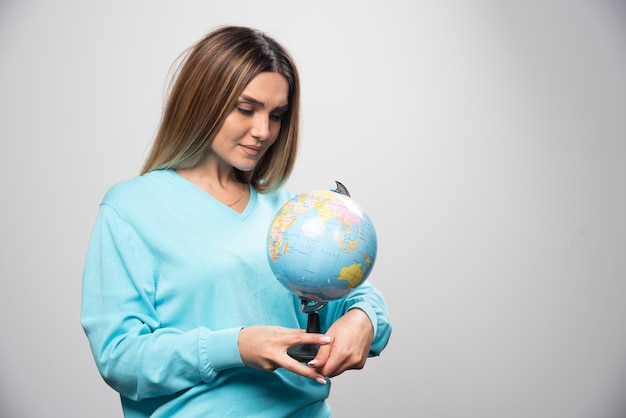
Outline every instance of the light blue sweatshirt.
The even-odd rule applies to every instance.
[[[120,394],[125,417],[186,417],[329,417],[331,408],[326,401],[331,384],[323,385],[283,369],[267,372],[245,367],[240,357],[237,344],[240,328],[253,325],[272,325],[306,329],[307,316],[300,312],[300,299],[285,289],[271,272],[266,255],[266,242],[269,225],[275,213],[293,195],[285,190],[261,195],[251,188],[249,203],[240,215],[171,170],[158,170],[113,186],[102,200],[89,246],[84,270],[81,321],[98,368],[105,381]],[[376,332],[369,356],[379,355],[389,340],[391,329],[386,304],[381,294],[367,281],[346,297],[331,302],[319,311],[322,333],[348,309],[357,307],[367,312]]]

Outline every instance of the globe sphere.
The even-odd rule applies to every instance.
[[[341,298],[363,283],[369,275],[375,262],[377,250],[377,238],[374,226],[368,215],[354,199],[336,191],[319,190],[297,195],[282,206],[277,212],[270,225],[267,242],[267,252],[269,264],[274,274],[281,284],[304,300],[324,302]]]

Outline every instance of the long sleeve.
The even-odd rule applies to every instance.
[[[243,366],[237,350],[238,327],[215,332],[199,327],[185,332],[173,327],[164,327],[155,306],[155,296],[159,275],[156,264],[142,241],[111,207],[102,204],[87,255],[83,278],[83,296],[81,321],[89,340],[98,367],[103,377],[108,384],[123,395],[134,400],[171,394],[193,386],[206,379],[215,378],[217,370],[230,367]],[[201,358],[205,359],[204,364],[199,363]]]

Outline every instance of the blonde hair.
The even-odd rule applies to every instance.
[[[277,72],[287,79],[289,87],[289,107],[284,116],[278,137],[252,171],[246,172],[234,169],[239,181],[249,183],[259,192],[267,192],[278,189],[286,182],[294,167],[299,140],[300,94],[299,76],[292,57],[277,41],[256,29],[238,26],[223,26],[209,33],[185,51],[172,83],[156,137],[140,174],[163,168],[191,168],[200,164],[209,151],[211,143],[227,117],[235,107],[237,100],[248,83],[261,72]]]

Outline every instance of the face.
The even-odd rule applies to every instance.
[[[258,74],[246,87],[240,96],[235,107],[225,121],[212,144],[212,157],[216,158],[219,163],[227,164],[242,171],[249,171],[253,169],[267,150],[276,140],[280,130],[283,117],[288,108],[288,84],[286,78],[278,73],[272,72],[264,72]]]

